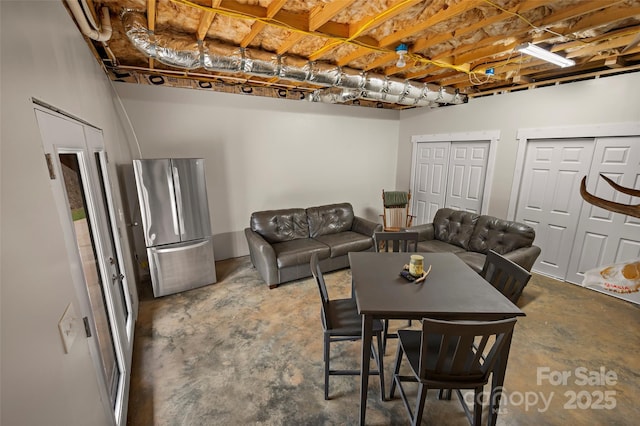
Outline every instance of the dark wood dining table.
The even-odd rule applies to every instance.
[[[371,350],[373,319],[421,319],[425,317],[446,320],[496,320],[526,315],[521,310],[453,253],[416,253],[424,256],[424,268],[425,272],[431,265],[431,271],[423,282],[418,284],[408,281],[400,275],[404,265],[409,263],[411,253],[350,252],[349,257],[353,289],[359,313],[363,316],[362,335],[360,409],[360,424],[364,426],[365,420],[369,375],[365,373],[369,371]],[[490,400],[493,405],[489,411],[489,424],[493,426],[496,422],[499,405],[500,394],[504,380],[510,344],[508,341],[492,375],[491,394]]]

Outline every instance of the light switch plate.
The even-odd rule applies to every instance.
[[[78,322],[73,304],[69,303],[62,317],[59,322],[58,326],[64,347],[65,353],[69,353],[72,345],[78,333]]]

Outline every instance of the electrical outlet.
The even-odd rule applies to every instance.
[[[72,303],[69,303],[63,315],[58,324],[58,326],[64,347],[65,353],[69,353],[72,345],[78,333],[78,323],[76,315],[75,310]]]

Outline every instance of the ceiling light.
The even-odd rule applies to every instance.
[[[516,50],[522,53],[524,53],[557,65],[563,68],[575,65],[575,61],[570,59],[565,58],[557,54],[551,52],[531,43],[525,43],[516,47]]]
[[[408,49],[406,44],[401,44],[397,46],[395,50],[398,55],[398,59],[396,63],[396,67],[401,68],[405,67],[406,65],[405,57],[404,56],[408,53]]]

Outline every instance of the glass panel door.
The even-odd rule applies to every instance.
[[[83,160],[82,153],[60,153],[59,158],[64,182],[64,186],[74,227],[76,241],[82,264],[82,268],[93,315],[93,323],[100,352],[100,358],[112,406],[115,407],[116,396],[121,373],[118,364],[113,331],[107,314],[104,284],[101,277],[106,275],[99,270],[102,266],[99,261],[98,250],[96,245],[95,222],[88,206],[86,194],[88,177],[83,172],[80,164]]]
[[[131,297],[125,274],[122,269],[122,255],[108,177],[102,132],[88,125],[36,106],[35,110],[42,137],[44,151],[49,164],[52,189],[63,228],[80,309],[86,317],[91,333],[88,337],[88,344],[94,363],[105,409],[109,411],[116,425],[125,425],[126,419],[133,340],[134,317]]]

